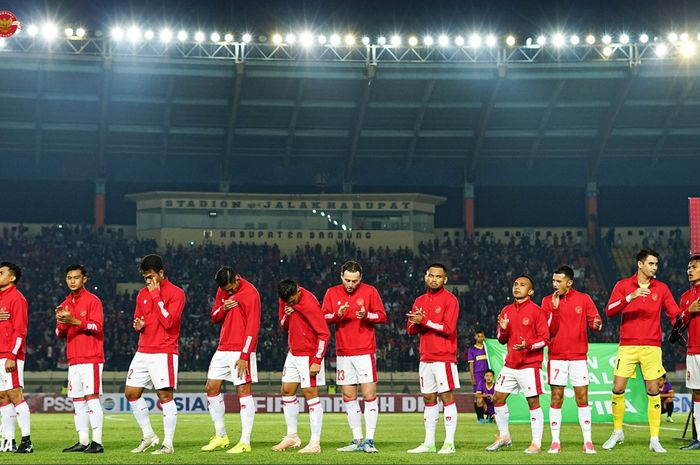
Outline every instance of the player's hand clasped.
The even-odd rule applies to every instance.
[[[286,307],[285,305],[284,311],[287,316],[289,316],[295,311],[293,307],[288,305]]]
[[[409,321],[414,324],[421,324],[422,320],[425,315],[421,307],[416,307],[412,313],[408,313],[407,315],[409,316]]]
[[[689,305],[688,310],[690,314],[700,312],[700,298],[699,298]],[[1,312],[0,314],[1,316]]]
[[[8,373],[15,371],[16,367],[16,361],[8,358],[6,361],[5,366],[5,371]]]
[[[145,324],[145,320],[143,316],[139,318],[135,318],[132,325],[134,329],[138,332],[142,330],[144,328]]]
[[[4,307],[3,307],[1,308],[0,309],[0,321],[5,321],[10,319],[10,315]]]
[[[342,318],[349,307],[350,303],[346,301],[343,305],[340,306],[337,312],[338,316]]]

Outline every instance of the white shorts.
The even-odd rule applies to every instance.
[[[522,393],[527,397],[534,397],[542,394],[542,388],[540,368],[531,368],[515,369],[503,367],[497,378],[495,385],[495,391],[515,394]]]
[[[219,380],[224,380],[232,382],[236,386],[249,383],[257,383],[257,366],[255,353],[250,353],[250,357],[248,365],[248,376],[239,378],[235,365],[240,358],[241,351],[221,351],[217,350],[211,360],[207,376],[208,379]]]
[[[376,363],[375,354],[365,354],[354,356],[337,356],[336,362],[337,368],[336,385],[353,385],[371,383],[377,383]]]
[[[300,383],[301,388],[315,387],[325,385],[325,364],[323,359],[320,363],[320,371],[315,377],[311,377],[309,370],[311,362],[309,356],[295,356],[288,352],[285,362],[282,374],[282,383]]]
[[[162,353],[146,353],[136,352],[129,368],[126,381],[126,386],[146,388],[154,388],[157,390],[169,388],[175,389],[177,385],[178,361],[178,355]]]
[[[586,360],[548,360],[548,372],[547,376],[549,385],[560,386],[566,386],[570,378],[573,387],[589,386],[589,374]]]
[[[0,391],[6,391],[18,388],[23,388],[23,377],[24,361],[17,359],[16,362],[16,367],[14,371],[8,374],[5,369],[7,358],[0,358]]]
[[[460,388],[457,366],[456,363],[448,362],[420,362],[419,366],[420,388],[422,394],[441,393],[451,391]]]
[[[686,358],[687,373],[686,374],[686,387],[689,389],[700,390],[700,355],[687,355]]]
[[[75,399],[84,397],[89,395],[102,394],[102,381],[103,363],[86,363],[82,364],[69,365],[68,373],[68,397]]]

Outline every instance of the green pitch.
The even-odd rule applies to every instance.
[[[71,414],[32,414],[32,438],[36,451],[30,455],[0,453],[0,463],[51,463],[56,464],[89,463],[93,464],[110,463],[288,463],[292,464],[335,463],[406,463],[421,464],[444,463],[558,463],[700,463],[700,452],[679,451],[678,447],[686,443],[671,439],[682,435],[682,418],[676,418],[677,424],[662,424],[661,442],[668,449],[668,454],[654,454],[648,451],[648,429],[643,425],[625,425],[626,441],[611,451],[604,451],[600,447],[611,431],[611,424],[594,424],[593,435],[598,455],[585,455],[581,453],[580,431],[577,424],[565,424],[562,430],[562,452],[558,455],[550,455],[545,452],[530,457],[522,452],[530,442],[530,425],[512,425],[511,430],[515,445],[499,452],[488,452],[483,449],[492,442],[497,429],[493,424],[477,425],[473,414],[460,414],[456,443],[457,453],[450,456],[431,454],[410,455],[404,451],[420,444],[423,439],[422,414],[380,414],[376,438],[379,454],[337,453],[334,448],[347,445],[350,435],[345,416],[341,414],[324,414],[322,454],[301,456],[294,451],[275,453],[269,449],[279,441],[286,431],[282,414],[260,414],[256,416],[252,439],[253,453],[234,456],[221,451],[207,453],[198,451],[208,440],[214,428],[208,415],[184,414],[179,416],[175,440],[175,455],[153,456],[148,452],[134,455],[129,451],[140,442],[141,433],[131,415],[107,415],[105,421],[105,454],[91,455],[76,453],[62,453],[61,449],[75,443],[77,439]],[[228,414],[226,418],[229,437],[233,445],[239,439],[240,423],[237,414]],[[309,437],[308,415],[302,414],[299,419],[300,435],[305,445]],[[162,439],[162,422],[160,414],[151,414],[151,421],[158,436]],[[444,437],[444,429],[441,416],[437,434],[439,448]],[[549,434],[545,428],[544,441],[545,450],[549,445]]]

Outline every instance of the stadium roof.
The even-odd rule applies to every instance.
[[[652,178],[654,182],[695,184],[693,167],[700,159],[700,72],[694,61],[676,57],[662,61],[645,48],[617,45],[614,56],[602,55],[603,47],[589,47],[589,51],[558,58],[552,51],[533,57],[516,55],[502,47],[488,55],[427,54],[427,47],[412,54],[378,47],[379,55],[338,53],[334,56],[291,54],[276,56],[272,45],[248,46],[245,54],[219,47],[229,57],[175,50],[121,50],[92,39],[84,43],[95,50],[24,45],[0,49],[3,66],[1,94],[5,111],[0,112],[0,149],[11,162],[5,176],[47,179],[103,179],[122,182],[169,180],[230,185],[251,184],[461,185],[464,180],[480,185],[601,184],[626,184],[628,179]],[[537,47],[518,47],[525,54]]]

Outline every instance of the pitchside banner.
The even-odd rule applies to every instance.
[[[689,198],[689,215],[690,237],[690,250],[691,254],[700,254],[700,198],[696,197],[697,198]]]
[[[588,395],[592,413],[592,422],[612,422],[611,394],[613,382],[613,370],[616,360],[618,344],[614,343],[589,343],[588,362],[590,381]],[[625,393],[626,409],[625,422],[647,422],[647,398],[645,385],[638,367],[636,378],[630,378]],[[506,346],[499,343],[496,339],[485,341],[489,363],[492,370],[498,375],[504,364],[506,353]],[[510,395],[507,402],[509,408],[511,421],[522,422],[530,422],[530,417],[527,403],[522,395]],[[562,408],[562,416],[563,422],[578,423],[578,412],[573,389],[570,383],[565,389],[564,402]],[[550,391],[547,382],[547,352],[545,348],[545,357],[541,372],[541,382],[544,393],[540,398],[540,404],[548,417],[548,407],[550,403]]]

